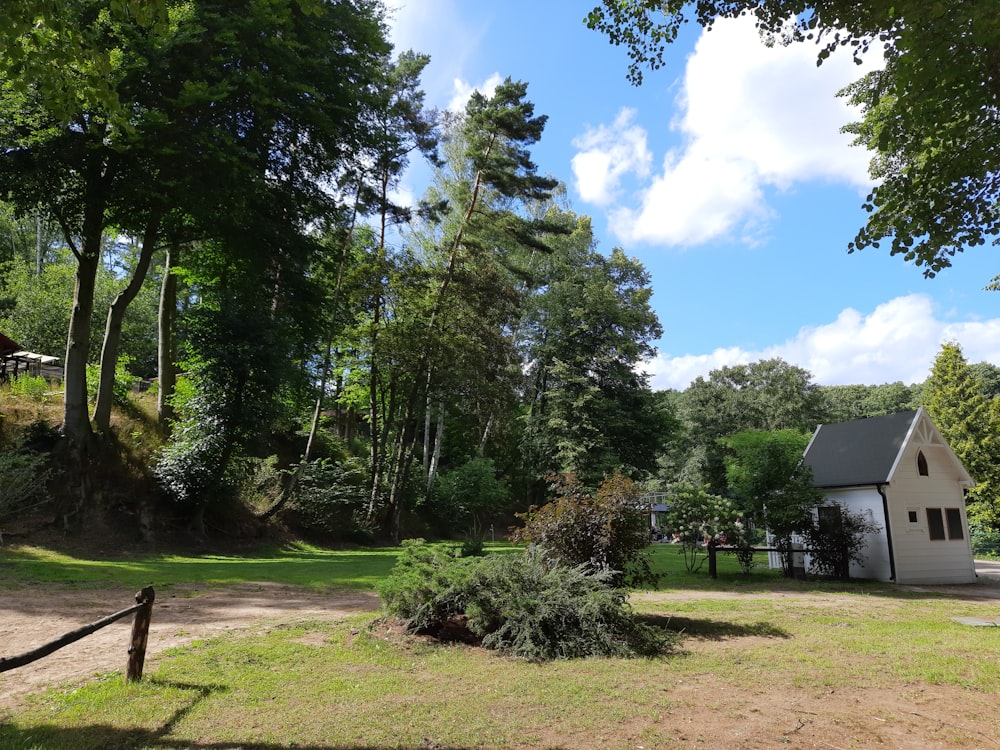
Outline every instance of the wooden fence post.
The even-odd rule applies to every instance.
[[[132,629],[126,675],[128,681],[141,681],[152,611],[152,607],[155,597],[154,589],[150,586],[146,586],[135,595],[136,604],[142,605],[136,611]]]

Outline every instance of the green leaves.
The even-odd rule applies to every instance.
[[[1000,398],[986,396],[984,384],[966,361],[958,343],[946,342],[936,358],[925,386],[922,401],[937,428],[978,484],[969,491],[969,514],[971,519],[986,527],[1000,530]]]
[[[859,64],[873,47],[885,60],[885,69],[870,73],[841,94],[863,109],[863,120],[844,129],[857,136],[856,143],[874,152],[869,172],[880,183],[863,206],[870,216],[848,247],[849,253],[890,241],[890,253],[923,267],[925,276],[932,277],[952,264],[954,256],[1000,235],[1000,59],[1000,21],[994,0],[941,1],[901,0],[892,4],[833,0],[804,3],[799,0],[706,0],[692,6],[677,2],[603,0],[587,17],[587,26],[607,34],[613,44],[626,46],[632,59],[628,75],[634,84],[642,82],[642,68],[657,69],[663,64],[664,45],[675,40],[679,28],[693,18],[706,29],[717,19],[753,14],[765,43],[816,40],[818,66],[838,49],[847,48]]]
[[[511,538],[515,541],[538,545],[549,555],[569,565],[587,565],[596,570],[616,571],[620,578],[635,585],[656,582],[643,551],[649,545],[650,533],[647,514],[639,501],[639,488],[631,481],[617,472],[605,478],[595,492],[588,491],[574,475],[555,475],[548,477],[555,499],[540,508],[533,507],[526,513],[517,515],[525,523],[523,528],[514,530]]]

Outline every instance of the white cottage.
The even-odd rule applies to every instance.
[[[863,567],[852,561],[850,576],[907,584],[973,583],[976,579],[965,506],[965,491],[975,483],[923,409],[818,427],[804,454],[803,462],[812,469],[814,486],[824,489],[827,500],[853,512],[861,512],[881,529],[869,536]]]

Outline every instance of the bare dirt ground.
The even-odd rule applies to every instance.
[[[358,612],[377,612],[379,605],[377,594],[361,592],[316,593],[301,588],[264,583],[211,588],[178,585],[156,594],[145,661],[147,669],[164,650],[231,631],[279,622],[336,621]],[[135,592],[104,590],[71,590],[33,586],[30,591],[0,592],[0,656],[12,656],[32,650],[55,638],[132,605]],[[0,673],[0,716],[26,695],[53,684],[82,679],[115,670],[124,671],[128,656],[132,617],[127,617],[26,667]]]
[[[931,748],[1000,749],[1000,717],[995,696],[946,685],[914,685],[881,690],[804,690],[763,680],[754,691],[731,691],[723,675],[704,674],[664,685],[665,712],[655,723],[669,724],[675,746],[751,750],[766,748],[817,748],[837,750],[877,747],[911,750]],[[231,631],[300,621],[337,621],[351,614],[378,611],[376,595],[356,592],[322,594],[283,585],[251,584],[220,588],[174,587],[157,595],[147,654],[148,669],[166,649]],[[0,593],[0,656],[18,654],[129,605],[134,592],[32,588],[30,595],[18,591]],[[53,684],[85,680],[96,674],[124,670],[131,618],[126,618],[28,667],[0,673],[0,717],[20,704],[26,695]],[[551,736],[542,735],[529,747],[592,748],[619,746],[630,728],[618,726],[615,737],[570,737],[553,727]],[[1000,599],[1000,580],[986,580],[977,585],[950,587],[918,587],[959,599]],[[821,595],[805,593],[755,594],[744,595],[718,592],[712,596],[776,596],[816,599]],[[639,750],[653,747],[642,743],[642,727],[636,727],[633,746]],[[725,643],[703,641],[691,650],[729,647]],[[849,598],[823,594],[823,602],[841,597],[846,607]],[[646,594],[643,598],[679,594]],[[752,649],[753,636],[743,638]]]

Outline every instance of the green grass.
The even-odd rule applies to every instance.
[[[637,731],[652,746],[670,747],[663,720],[681,699],[668,688],[724,675],[727,693],[749,695],[774,680],[810,694],[831,690],[861,690],[925,684],[951,685],[996,695],[1000,684],[1000,630],[960,627],[949,616],[971,612],[982,606],[929,597],[871,595],[857,593],[844,611],[833,610],[819,597],[793,601],[752,596],[722,611],[695,598],[638,605],[648,615],[669,614],[674,628],[684,629],[685,652],[663,660],[594,659],[537,665],[501,658],[480,650],[382,638],[361,616],[343,624],[307,623],[243,636],[231,635],[179,649],[157,660],[158,666],[141,685],[127,685],[119,675],[110,675],[78,688],[52,691],[36,697],[0,730],[0,747],[39,750],[54,748],[256,748],[369,748],[579,746],[604,735],[606,747],[635,747]]]
[[[101,587],[120,586],[130,589],[149,584],[162,588],[181,583],[219,585],[256,582],[278,583],[328,589],[374,590],[375,585],[393,567],[399,551],[397,547],[330,550],[300,543],[281,546],[265,546],[240,554],[171,555],[165,554],[107,555],[83,557],[31,546],[0,548],[0,587],[20,587],[42,582],[77,587]],[[707,575],[707,565],[695,573],[686,572],[679,548],[672,545],[652,545],[650,549],[653,570],[661,576],[659,589],[717,588],[721,590],[771,588],[782,583],[780,572],[766,569],[766,556],[761,555],[751,577],[742,574],[733,555],[719,555],[718,580],[712,582]],[[510,544],[486,544],[489,552],[504,552],[514,549]]]
[[[184,583],[220,585],[254,582],[282,583],[313,588],[370,590],[394,566],[398,548],[329,550],[302,544],[263,548],[242,555],[138,555],[125,558],[103,559],[79,557],[34,547],[21,547],[0,551],[0,587],[22,587],[41,582],[83,587],[103,587],[118,586],[131,589],[151,584],[158,588]]]
[[[0,725],[0,748],[15,750],[115,748],[275,750],[290,747],[324,750],[359,748],[685,747],[668,718],[691,707],[677,685],[719,684],[718,697],[703,710],[743,711],[733,697],[749,696],[774,683],[811,695],[840,691],[919,689],[921,685],[949,686],[994,700],[1000,691],[1000,628],[970,628],[951,621],[954,616],[1000,616],[1000,602],[965,601],[895,589],[881,584],[789,581],[760,567],[746,578],[731,557],[719,556],[719,580],[685,571],[676,547],[656,545],[654,563],[664,575],[660,592],[637,592],[632,605],[643,618],[681,633],[682,651],[662,660],[595,659],[532,665],[475,649],[385,637],[381,626],[369,628],[371,616],[358,616],[339,624],[315,622],[227,635],[159,655],[140,685],[126,684],[120,673],[35,695]],[[297,546],[263,551],[245,558],[217,556],[151,556],[127,560],[86,560],[29,548],[3,552],[0,584],[30,587],[33,582],[72,586],[104,586],[125,580],[129,589],[146,582],[220,584],[261,580],[328,588],[370,588],[393,564],[397,550],[328,550]]]

